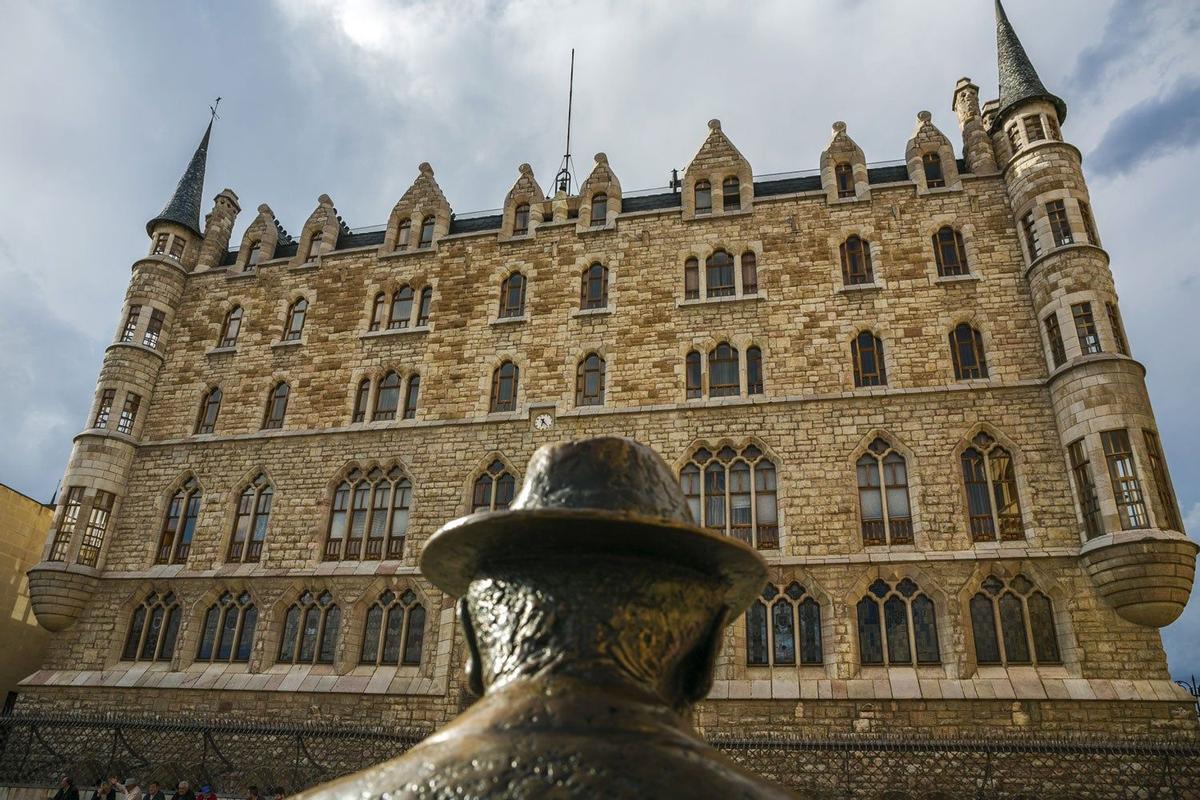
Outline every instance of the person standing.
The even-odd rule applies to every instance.
[[[196,795],[190,790],[190,784],[186,781],[181,781],[177,784],[177,788],[172,796],[171,800],[196,800]]]
[[[165,800],[164,792],[162,791],[159,782],[151,780],[147,787],[147,790],[142,800]]]
[[[114,774],[108,777],[107,781],[100,782],[92,795],[91,800],[120,800],[123,796],[123,792],[118,792],[121,783],[119,777]]]
[[[80,800],[79,792],[72,778],[64,775],[61,779],[59,789],[55,794],[53,800]]]

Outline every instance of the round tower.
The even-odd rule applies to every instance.
[[[134,263],[114,341],[106,350],[85,429],[75,437],[42,561],[28,571],[30,602],[41,626],[55,632],[73,624],[92,595],[103,566],[114,517],[119,510],[144,421],[164,357],[173,318],[183,294],[187,274],[195,269],[202,250],[226,247],[237,209],[236,195],[228,190],[219,194],[205,230],[213,234],[211,243],[201,234],[199,218],[208,143],[211,123],[169,202],[147,225],[151,252]]]
[[[1061,128],[1067,104],[1044,87],[997,0],[997,27],[1001,98],[984,116],[1007,188],[1026,262],[1026,274],[1046,354],[1050,392],[1076,502],[1083,564],[1105,600],[1126,620],[1151,627],[1164,627],[1180,615],[1191,591],[1197,547],[1184,533],[1144,381],[1145,367],[1133,358],[1123,328],[1107,251],[1103,249],[1092,214],[1079,150],[1062,139]]]

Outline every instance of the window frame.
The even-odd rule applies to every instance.
[[[737,539],[759,550],[780,550],[779,488],[777,460],[752,441],[736,449],[729,445],[713,448],[702,446],[693,448],[687,460],[678,472],[679,481],[697,525]],[[735,470],[743,477],[748,477],[744,490],[737,490],[733,479]],[[748,510],[745,521],[734,519],[737,510]],[[735,507],[735,497],[745,498],[746,505]],[[711,516],[717,513],[722,517],[718,524],[712,524]],[[711,492],[719,488],[722,497],[718,498]],[[720,471],[720,480],[710,479]],[[765,511],[768,520],[761,520]],[[740,463],[747,469],[737,469]]]
[[[851,339],[851,352],[854,382],[855,388],[865,388],[888,385],[884,348],[882,338],[869,329],[863,329]],[[868,371],[865,367],[865,355],[868,351],[875,362],[875,369]]]
[[[501,283],[500,302],[497,316],[501,319],[512,319],[524,317],[528,280],[521,271],[515,271],[508,274]],[[513,284],[514,278],[517,282],[517,286],[514,291]]]
[[[382,667],[387,666],[420,667],[425,653],[424,639],[427,631],[428,613],[420,596],[410,587],[389,587],[380,593],[368,606],[363,619],[363,633],[358,662],[360,666]],[[391,615],[398,611],[401,615],[401,625],[396,631],[395,660],[387,658]],[[410,655],[415,641],[417,653],[415,659]],[[372,615],[378,610],[377,622],[372,625]],[[415,612],[420,612],[419,620],[414,623]],[[374,650],[372,657],[367,657],[370,649]],[[374,637],[374,648],[369,647]],[[405,596],[412,596],[406,601]]]
[[[946,181],[944,168],[940,154],[932,152],[927,152],[922,155],[922,164],[923,172],[927,189],[942,188],[946,187]]]
[[[580,310],[588,310],[601,309],[608,307],[608,282],[609,274],[608,267],[597,260],[583,270],[581,277]]]
[[[973,544],[996,542],[1022,542],[1027,540],[1015,449],[1001,442],[986,430],[980,430],[958,454],[959,467],[963,482],[969,534]],[[982,473],[972,465],[968,466],[969,453],[978,458],[977,462],[982,468]],[[987,515],[974,506],[985,497],[987,502]],[[1009,508],[1004,513],[998,505],[1001,495],[1008,501]]]
[[[273,430],[282,429],[286,418],[287,407],[290,400],[290,385],[285,381],[281,380],[274,384],[270,390],[261,428],[263,430]]]
[[[181,603],[172,591],[161,594],[157,591],[152,591],[132,610],[128,630],[119,660],[125,662],[169,662],[173,659],[178,636],[182,612]],[[148,655],[146,649],[153,631],[154,642]],[[154,616],[161,611],[157,624]]]
[[[202,396],[194,434],[201,435],[214,433],[219,416],[223,393],[219,386],[214,386],[206,390]]]
[[[932,236],[938,277],[957,277],[966,276],[971,274],[964,240],[961,231],[949,225],[943,225]]]
[[[483,511],[494,511],[507,509],[516,495],[516,475],[500,458],[493,458],[489,464],[477,474],[471,485],[470,507],[473,514]]]
[[[222,325],[221,334],[218,340],[217,346],[222,349],[235,347],[241,331],[242,321],[244,317],[244,308],[240,304],[232,307],[226,314]]]
[[[722,182],[722,210],[725,212],[741,210],[740,185],[740,179],[736,176],[728,176]]]
[[[411,527],[414,483],[404,469],[395,464],[385,469],[377,465],[369,469],[355,468],[349,470],[335,487],[331,498],[321,560],[329,562],[364,562],[402,559],[408,532]],[[402,525],[402,530],[396,531],[398,523]],[[380,504],[381,497],[387,504]]]
[[[299,296],[289,306],[286,318],[281,341],[287,342],[292,341],[301,341],[309,304],[305,297]]]
[[[201,487],[194,477],[187,477],[172,494],[164,513],[158,546],[155,555],[154,564],[186,564],[192,542],[198,523],[203,495]]]
[[[588,353],[577,362],[575,401],[576,407],[601,406],[605,405],[606,361],[599,353],[593,351]],[[588,392],[589,380],[593,377],[597,388],[595,392]]]
[[[912,579],[905,577],[893,583],[876,578],[855,605],[855,630],[860,666],[878,666],[889,668],[895,666],[911,667],[934,666],[942,664],[941,648],[942,638],[937,617],[937,602]],[[922,598],[929,603],[933,624],[933,643],[937,650],[937,658],[932,660],[920,657],[913,606],[916,601]],[[889,627],[887,609],[893,599],[898,599],[904,607],[905,615],[904,619],[908,659],[898,661],[892,657],[893,644],[888,631]],[[867,661],[865,654],[863,608],[866,602],[875,606],[880,654],[880,659]],[[881,595],[879,586],[887,587]]]
[[[693,190],[694,202],[694,215],[701,216],[711,215],[713,211],[711,183],[707,180],[700,180],[695,183]]]
[[[860,535],[864,547],[903,545],[914,545],[914,516],[913,512],[910,473],[907,456],[885,437],[877,435],[854,462]],[[867,518],[864,506],[864,492],[876,493],[881,515],[878,520]],[[903,490],[907,516],[893,514],[892,490]],[[888,460],[893,456],[899,458],[904,474],[902,483],[894,482],[895,470],[887,470]]]
[[[268,530],[273,502],[274,488],[264,473],[259,473],[239,494],[234,509],[234,521],[226,553],[226,563],[259,563]]]
[[[871,254],[870,242],[857,234],[850,234],[839,246],[839,252],[842,270],[843,286],[865,286],[874,285],[875,279]]]
[[[823,619],[820,601],[798,580],[789,581],[781,592],[774,583],[768,583],[744,614],[746,630],[746,667],[820,667],[824,665]],[[790,607],[791,658],[781,657],[778,640],[776,608],[782,605]],[[812,655],[805,642],[807,633],[815,633],[816,659]],[[815,620],[806,620],[801,607],[816,608]],[[755,636],[751,626],[758,627],[752,617],[761,614],[759,636]],[[762,658],[757,658],[755,639],[761,638]]]
[[[519,380],[519,368],[511,359],[506,359],[494,368],[493,372],[491,394],[489,408],[489,413],[506,412],[513,412],[517,411]],[[503,396],[506,382],[508,383],[509,393],[507,399]]]
[[[980,582],[979,588],[968,601],[967,617],[971,628],[971,645],[977,666],[999,666],[1007,668],[1014,666],[1061,666],[1063,662],[1058,626],[1055,620],[1053,599],[1022,574],[1006,579],[991,574]],[[1021,636],[1027,657],[1023,659],[1009,652],[1013,630],[1008,627],[1002,604],[1007,597],[1015,598],[1021,609]],[[1030,602],[1036,597],[1044,598],[1049,615],[1044,621],[1049,623],[1049,641],[1053,647],[1053,654],[1042,655],[1039,651],[1038,619],[1030,609]],[[983,658],[980,653],[980,642],[989,632],[981,628],[976,603],[981,600],[987,604],[990,613],[990,643],[995,649],[998,658]],[[1023,590],[1021,584],[1027,584]]]
[[[949,342],[955,379],[959,381],[989,379],[989,372],[982,332],[967,322],[960,322],[949,332]],[[972,365],[968,365],[965,358],[968,354],[973,361]]]
[[[1119,428],[1100,432],[1101,439],[1112,492],[1122,530],[1139,530],[1151,528],[1151,521],[1142,483],[1139,477],[1130,437],[1127,429]]]

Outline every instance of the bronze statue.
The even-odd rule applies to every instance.
[[[522,490],[509,510],[477,513],[449,522],[429,539],[420,558],[423,575],[442,589],[459,597],[458,610],[469,653],[468,681],[481,699],[450,723],[400,757],[306,792],[306,800],[401,798],[789,798],[795,795],[742,769],[698,738],[688,722],[689,707],[706,696],[725,627],[747,607],[767,580],[762,557],[743,543],[696,526],[670,467],[649,448],[625,438],[605,437],[541,447],[531,459]]]

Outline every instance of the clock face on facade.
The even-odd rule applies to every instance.
[[[535,417],[534,422],[533,423],[536,430],[548,430],[554,425],[554,418],[549,414],[540,414]]]

